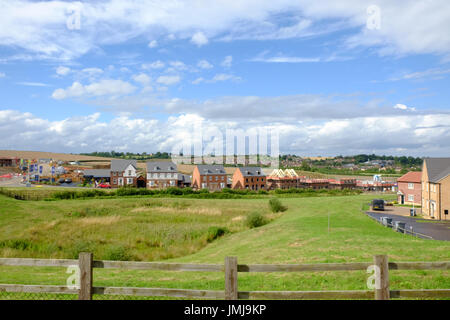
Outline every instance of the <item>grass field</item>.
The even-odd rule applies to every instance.
[[[202,200],[198,199],[154,199],[138,198],[44,201],[20,201],[0,196],[0,241],[11,239],[27,239],[37,244],[36,250],[4,247],[0,252],[3,257],[66,257],[78,241],[93,240],[95,259],[101,259],[111,253],[107,250],[110,246],[127,248],[132,256],[142,260],[165,259],[169,262],[222,263],[225,256],[237,256],[239,263],[311,263],[372,261],[374,254],[388,254],[392,261],[448,261],[450,257],[450,242],[419,239],[397,233],[375,222],[361,212],[362,205],[374,197],[360,194],[356,196],[297,198],[293,197],[280,199],[289,209],[278,216],[271,216],[272,222],[259,228],[249,229],[243,224],[242,217],[254,211],[262,212],[268,215],[267,199]],[[239,274],[239,290],[366,290],[367,273],[360,271],[350,272],[286,273],[261,274],[257,273]],[[125,286],[223,290],[223,274],[202,272],[172,272],[96,269],[94,273],[95,285],[108,286]],[[65,285],[67,276],[63,268],[0,267],[0,283],[45,284]],[[391,289],[415,289],[450,288],[449,271],[396,271],[390,272]],[[210,226],[220,226],[228,228],[232,232],[209,243],[205,235]],[[86,209],[86,216],[72,215]],[[328,234],[328,214],[331,222],[331,230]],[[150,246],[157,241],[159,246]],[[52,242],[56,247],[48,248]],[[190,237],[193,232],[199,236]]]

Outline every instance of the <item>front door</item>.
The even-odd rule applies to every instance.
[[[401,195],[401,204],[404,204],[404,200],[405,196],[403,195]]]

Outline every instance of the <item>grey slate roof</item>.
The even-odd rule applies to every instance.
[[[259,177],[260,176],[266,176],[260,167],[238,167],[237,169],[241,171],[241,172],[244,177],[251,176]]]
[[[177,166],[175,163],[168,161],[150,161],[146,163],[147,168],[147,172],[151,173],[164,172],[177,172]]]
[[[116,172],[121,172],[125,171],[127,167],[131,164],[133,165],[136,170],[137,168],[137,160],[116,159],[114,159],[112,160],[111,161],[111,171]]]
[[[109,178],[111,170],[109,169],[88,169],[84,170],[84,176],[91,176],[95,178]]]
[[[226,174],[226,172],[223,166],[221,165],[197,165],[199,171],[201,175],[221,174]]]
[[[449,175],[450,175],[450,158],[425,158],[424,160],[426,163],[427,170],[429,181],[436,183],[437,182]]]
[[[186,184],[190,184],[191,182],[191,177],[189,175],[181,174],[179,176],[179,181],[181,181]]]

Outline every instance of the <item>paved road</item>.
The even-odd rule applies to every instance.
[[[400,221],[406,223],[406,230],[410,230],[411,225],[413,228],[413,232],[420,233],[431,237],[435,240],[441,240],[450,241],[450,221],[441,221],[427,220],[419,218],[409,217],[397,215],[389,214],[385,212],[375,212],[369,211],[365,213],[374,218],[378,220],[383,216],[391,218],[395,221]]]
[[[12,179],[4,180],[5,181],[0,181],[0,187],[26,187],[26,184],[22,183],[22,181],[23,177],[13,177]],[[62,188],[68,188],[66,187],[74,188],[78,187],[78,184],[73,183],[67,184],[68,183],[63,183],[63,184],[55,186],[56,185],[39,185],[40,188],[41,187]],[[32,183],[31,187],[37,187],[38,185],[33,185]],[[87,189],[84,186],[83,189]]]

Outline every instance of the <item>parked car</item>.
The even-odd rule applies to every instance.
[[[376,199],[372,201],[372,208],[373,210],[377,210],[384,211],[385,202],[384,200]]]
[[[72,179],[68,178],[66,178],[65,181],[65,183],[69,183],[67,184],[72,183]]]
[[[111,185],[106,183],[100,183],[98,186],[98,188],[111,188]]]
[[[65,183],[65,179],[64,178],[60,178],[58,181],[58,183],[62,184]]]

